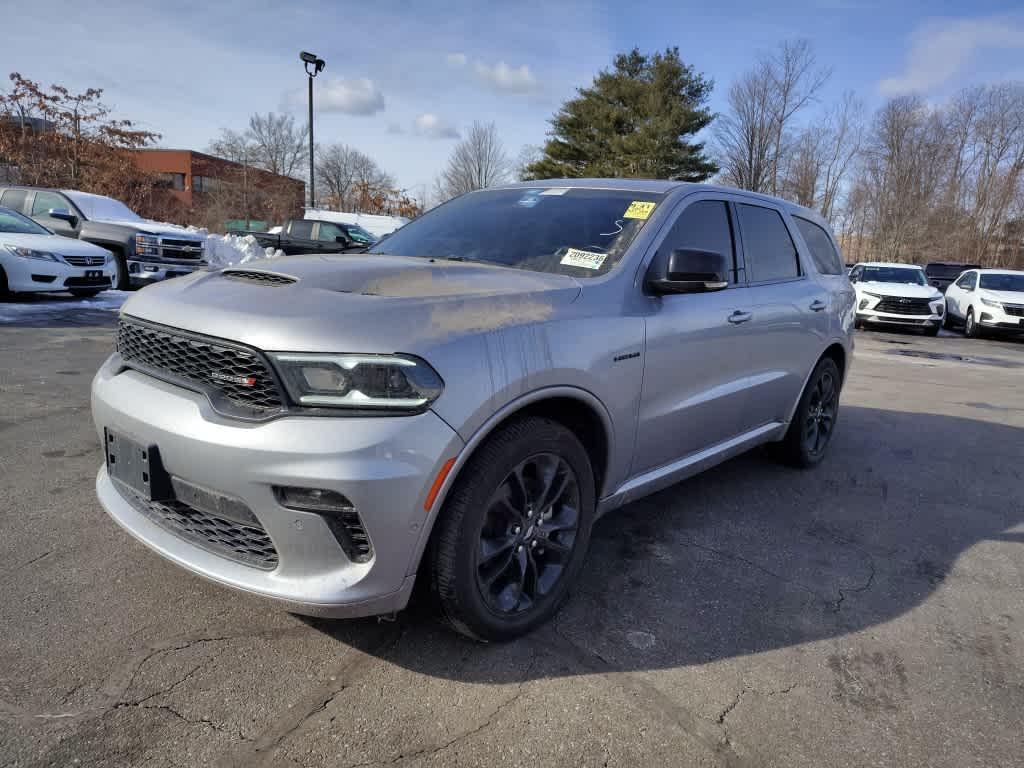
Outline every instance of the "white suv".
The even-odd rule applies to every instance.
[[[917,265],[877,262],[856,263],[848,276],[856,291],[856,324],[858,328],[876,325],[897,325],[921,328],[926,335],[936,336],[943,322],[945,307],[942,293],[928,283],[923,269]]]
[[[946,327],[954,325],[963,325],[966,336],[976,338],[982,330],[1014,332],[1024,332],[1024,271],[985,269],[975,269],[964,272],[947,290],[945,301],[947,310]]]

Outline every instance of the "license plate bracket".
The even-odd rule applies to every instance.
[[[165,501],[174,499],[170,476],[164,468],[161,461],[158,447],[154,445],[143,445],[109,429],[104,429],[106,462],[108,473],[112,478],[121,482],[151,501]]]

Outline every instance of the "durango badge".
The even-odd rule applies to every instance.
[[[253,376],[239,376],[218,372],[210,372],[210,378],[220,381],[226,382],[248,387],[254,386],[257,379]]]

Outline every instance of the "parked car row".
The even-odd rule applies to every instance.
[[[0,187],[0,207],[6,214],[33,220],[38,228],[32,232],[36,238],[53,238],[33,241],[46,257],[18,256],[14,258],[53,262],[46,271],[26,266],[29,262],[6,259],[0,266],[0,289],[18,292],[65,291],[74,288],[77,293],[97,293],[105,288],[129,289],[206,268],[205,237],[183,227],[144,219],[121,202],[109,197],[73,190],[61,190],[19,186]],[[82,248],[68,243],[72,239],[94,244],[113,257],[108,261],[113,271],[94,268],[97,251],[86,249],[94,257],[87,263],[80,263]],[[7,244],[17,232],[0,233],[0,242],[9,255]],[[21,227],[13,218],[7,218],[10,226]]]
[[[915,265],[879,262],[866,262],[854,265],[848,274],[857,294],[856,324],[858,328],[893,326],[919,328],[927,335],[936,336],[940,328],[963,327],[966,336],[973,338],[985,332],[1024,333],[1024,272],[1010,270],[970,268],[961,271],[950,283],[942,285],[945,295],[936,283],[943,283],[944,277],[927,277],[927,270]]]

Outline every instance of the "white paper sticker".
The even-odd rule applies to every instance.
[[[547,188],[539,194],[547,196],[558,196],[563,195],[569,191],[569,188]]]
[[[603,263],[606,258],[607,254],[593,252],[571,248],[569,248],[565,255],[561,258],[560,264],[594,270],[600,269]]]

